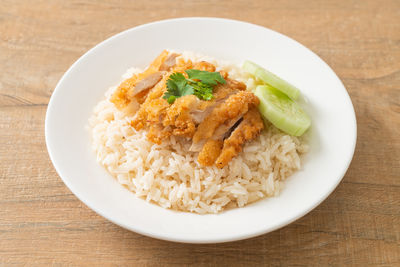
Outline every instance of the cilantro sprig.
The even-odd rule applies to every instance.
[[[218,83],[221,84],[227,83],[226,82],[219,72],[213,72],[203,71],[194,69],[190,69],[185,71],[188,76],[188,79],[181,73],[172,73],[167,81],[167,90],[164,94],[163,98],[167,100],[170,105],[178,98],[182,96],[189,95],[193,95],[197,96],[200,100],[211,100],[213,97],[213,89]]]

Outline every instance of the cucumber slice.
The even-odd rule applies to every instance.
[[[243,65],[243,69],[258,78],[264,82],[281,91],[291,98],[291,99],[295,100],[299,97],[300,93],[299,89],[282,79],[276,75],[270,72],[258,65],[253,62],[249,61],[245,61]]]
[[[260,102],[258,108],[261,114],[274,125],[286,133],[296,136],[300,136],[309,128],[311,124],[311,120],[309,116],[303,111],[299,105],[292,100],[286,95],[280,91],[270,86],[266,85],[257,86],[254,94],[259,98]]]

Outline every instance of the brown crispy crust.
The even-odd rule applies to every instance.
[[[161,144],[163,140],[173,135],[193,138],[193,144],[201,147],[197,162],[204,166],[209,166],[215,163],[219,168],[223,168],[234,157],[241,151],[244,143],[257,137],[263,128],[263,123],[256,107],[259,103],[258,98],[252,93],[246,90],[246,84],[229,78],[228,72],[220,71],[227,83],[217,85],[214,89],[212,101],[202,101],[192,94],[178,98],[172,105],[162,98],[166,90],[166,82],[172,73],[179,72],[185,75],[184,71],[188,69],[196,69],[213,72],[217,70],[213,64],[203,61],[193,64],[190,60],[186,61],[180,57],[174,65],[169,62],[176,58],[176,54],[173,55],[164,50],[143,73],[137,74],[122,82],[110,99],[118,109],[123,109],[134,100],[141,105],[130,125],[137,130],[146,129],[148,140],[157,144]],[[156,85],[143,79],[155,74],[161,67],[163,71],[161,80]],[[142,79],[142,83],[137,88],[147,82],[146,86],[154,86],[148,89],[144,88],[133,97],[132,91]],[[232,127],[238,125],[232,132]],[[167,59],[168,64],[164,63]]]

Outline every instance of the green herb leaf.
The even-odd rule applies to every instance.
[[[171,96],[167,97],[167,102],[170,104],[174,103],[174,102],[176,98],[174,95],[169,95]]]
[[[204,71],[193,69],[189,69],[185,71],[188,75],[189,79],[192,79],[199,80],[205,84],[212,85],[217,85],[218,83],[223,84],[226,82],[219,72],[212,72]]]
[[[175,73],[171,74],[167,82],[167,87],[174,92],[179,92],[180,89],[184,87],[187,83],[187,81],[185,77],[182,73]]]
[[[203,71],[192,69],[184,71],[188,74],[189,79],[185,78],[185,76],[181,73],[173,73],[167,81],[167,90],[164,94],[163,98],[167,100],[170,105],[178,98],[182,96],[189,95],[196,95],[199,99],[206,100],[211,100],[213,97],[213,87],[219,83],[222,84],[226,82],[223,78],[219,72],[213,72]]]
[[[187,95],[190,95],[194,93],[194,88],[190,85],[188,84],[186,79],[182,73],[173,73],[169,78],[167,81],[167,93],[166,91],[163,97],[163,98],[167,100],[169,104],[172,104],[175,100],[176,98]]]
[[[199,99],[206,100],[211,100],[213,97],[213,87],[209,85],[205,84],[201,82],[197,82],[197,83],[193,85],[194,89],[194,95],[196,95]]]

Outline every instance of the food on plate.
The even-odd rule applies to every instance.
[[[299,89],[289,83],[276,75],[265,69],[253,62],[247,60],[247,61],[244,62],[243,67],[244,70],[250,73],[259,79],[273,87],[281,91],[292,99],[295,100],[299,97],[300,93]]]
[[[309,118],[298,105],[282,92],[295,92],[276,89],[267,85],[259,85],[264,82],[252,71],[246,72],[236,65],[189,52],[180,53],[165,50],[144,70],[130,69],[118,86],[110,88],[106,94],[106,98],[95,107],[94,114],[90,120],[93,147],[97,154],[97,160],[121,183],[138,196],[165,208],[198,213],[216,213],[228,208],[241,207],[257,200],[278,194],[283,180],[301,167],[300,155],[306,152],[308,146],[298,137],[306,131],[310,123]]]
[[[286,95],[280,91],[270,86],[266,85],[258,85],[254,93],[260,100],[259,109],[262,115],[278,128],[287,133],[291,135],[298,136],[303,135],[305,131],[309,128],[311,124],[311,120],[308,115],[304,112],[298,104],[292,100]]]

